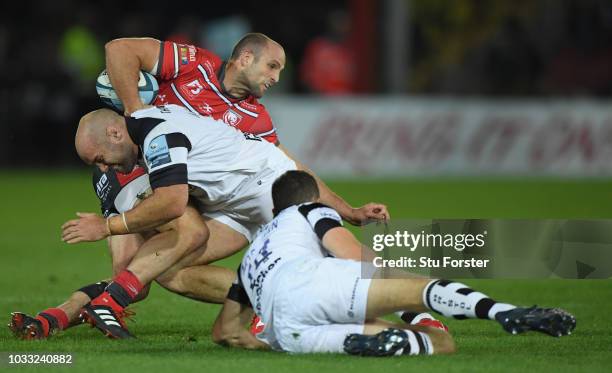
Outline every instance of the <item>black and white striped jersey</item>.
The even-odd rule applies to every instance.
[[[256,176],[262,172],[275,169],[288,159],[284,153],[273,145],[254,135],[246,134],[219,121],[195,114],[182,107],[175,105],[168,105],[139,110],[126,119],[129,135],[140,148],[152,188],[181,184],[189,184],[192,196],[198,198],[205,208],[213,210],[223,208],[224,203],[256,181]]]

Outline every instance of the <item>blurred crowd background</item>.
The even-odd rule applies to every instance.
[[[74,127],[83,113],[101,106],[95,91],[95,79],[104,66],[104,43],[118,37],[146,36],[195,44],[210,49],[225,58],[242,34],[252,31],[263,32],[282,44],[287,53],[287,65],[279,84],[270,91],[269,95],[386,95],[506,98],[586,97],[598,100],[612,96],[612,2],[605,0],[338,0],[299,2],[254,0],[250,1],[212,2],[127,1],[111,0],[95,3],[72,0],[57,1],[25,1],[12,3],[13,10],[0,12],[0,115],[2,126],[0,167],[41,166],[70,166],[80,164],[73,149]]]

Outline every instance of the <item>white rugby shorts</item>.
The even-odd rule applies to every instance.
[[[271,190],[273,182],[283,174],[288,171],[297,169],[296,163],[284,155],[274,167],[263,170],[242,185],[229,200],[220,210],[203,212],[202,215],[218,221],[230,227],[245,236],[251,243],[259,228],[273,219],[273,206]]]
[[[272,333],[283,351],[295,353],[343,353],[343,341],[349,333],[363,333],[366,313],[367,299],[371,279],[361,277],[365,273],[373,273],[373,268],[362,268],[362,266],[370,267],[369,263],[333,258],[322,258],[290,263],[280,269],[284,272],[275,276],[275,290],[273,294],[272,325],[266,325],[267,333]]]

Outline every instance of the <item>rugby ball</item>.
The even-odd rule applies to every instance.
[[[103,70],[99,75],[96,82],[96,90],[101,100],[107,105],[123,113],[124,109],[123,105],[112,86],[106,70]],[[145,104],[151,104],[156,98],[159,88],[158,83],[154,76],[149,73],[144,71],[140,71],[138,86],[138,91],[141,101]]]

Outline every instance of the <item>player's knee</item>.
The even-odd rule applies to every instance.
[[[181,295],[185,295],[185,291],[183,283],[175,271],[169,271],[162,274],[155,279],[155,280],[159,285],[172,292]]]
[[[207,243],[209,236],[209,232],[204,223],[203,225],[198,225],[191,228],[189,232],[189,236],[190,240],[189,245],[190,249],[189,252],[194,251],[203,246]]]
[[[182,242],[182,246],[187,254],[203,246],[207,243],[209,236],[209,231],[203,219],[199,216],[193,216],[189,218],[182,219],[176,227],[179,238]]]

